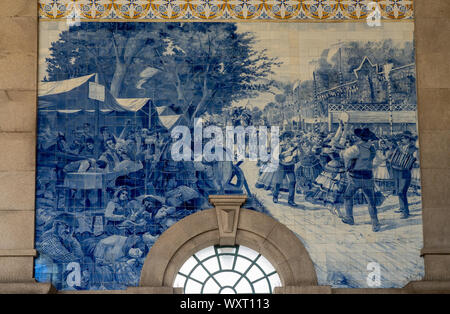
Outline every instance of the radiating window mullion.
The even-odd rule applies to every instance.
[[[266,274],[265,276],[264,274],[263,276],[253,281],[251,281],[252,284],[256,283],[262,280],[267,278]]]
[[[178,271],[178,275],[180,275],[186,278],[189,278],[189,276],[183,273],[179,272]]]
[[[191,277],[190,274],[192,273],[192,269],[189,275],[186,275],[182,273],[177,273],[180,275],[184,276],[186,279],[184,285],[184,291],[186,291],[186,287],[189,281],[190,280],[191,280],[198,283],[199,284],[203,286],[203,283],[196,279]],[[192,268],[194,269],[197,267]]]
[[[204,284],[200,281],[196,279],[191,277],[187,277],[186,283],[189,279],[190,280],[194,281],[202,285]]]
[[[219,270],[223,270],[222,267],[220,260],[220,258],[218,250],[216,246],[214,246],[215,254],[216,257],[218,261],[219,266]]]
[[[254,265],[255,265],[261,255],[260,253],[256,258],[250,265],[242,275],[241,273],[241,277],[238,280],[233,287],[234,289],[236,286],[249,271],[253,266]],[[253,290],[253,287],[252,288]]]
[[[239,246],[236,246],[235,254],[234,255],[234,259],[232,267],[232,270],[235,270],[235,266],[237,261],[237,257],[239,256]]]
[[[197,291],[196,285],[200,285],[200,293],[214,293],[218,287],[220,293],[225,288],[230,288],[232,293],[256,293],[256,286],[258,286],[257,291],[266,293],[267,289],[269,293],[273,293],[273,289],[270,277],[278,274],[276,270],[266,273],[261,263],[268,263],[263,259],[261,254],[245,247],[245,250],[238,245],[233,247],[216,245],[211,247],[215,254],[207,256],[206,255],[201,258],[195,254],[192,257],[191,266],[194,260],[196,264],[191,268],[188,274],[178,272],[178,274],[185,278],[184,286],[185,292]],[[207,276],[206,279],[194,279],[192,275],[203,270]],[[217,265],[214,264],[216,257]],[[265,279],[267,284],[262,283]],[[235,273],[229,275],[228,272]],[[258,278],[253,281],[252,278]],[[226,260],[222,259],[226,256]],[[251,274],[251,278],[247,276]],[[212,265],[209,261],[213,262]],[[199,270],[197,268],[201,266]]]
[[[276,273],[276,271],[271,272],[270,274],[266,274],[264,270],[260,265],[256,264],[254,265],[260,270],[263,275],[263,276],[251,282],[254,283],[255,283],[265,278],[267,278]]]
[[[209,278],[212,278],[216,283],[219,287],[220,288],[222,288],[222,286],[217,280],[209,271],[198,258],[194,253],[193,257],[195,258],[199,265],[201,265],[205,271],[206,271],[209,276],[204,282],[202,286],[202,291],[203,289],[204,283],[206,283]]]

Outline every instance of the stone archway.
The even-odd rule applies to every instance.
[[[304,246],[294,233],[285,226],[267,215],[254,211],[240,208],[247,198],[242,195],[221,195],[217,196],[210,196],[210,201],[216,208],[201,211],[186,217],[164,232],[153,246],[143,266],[139,287],[128,288],[131,293],[183,293],[182,289],[172,287],[178,271],[185,261],[195,253],[209,246],[216,245],[241,245],[246,246],[258,252],[268,259],[275,268],[282,282],[282,286],[275,289],[274,293],[304,293],[311,292],[332,293],[329,286],[318,286],[316,272],[312,261]]]

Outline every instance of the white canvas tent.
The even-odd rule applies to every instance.
[[[158,119],[161,125],[168,130],[171,130],[174,126],[183,124],[187,126],[187,124],[185,120],[181,114],[176,114],[170,107],[166,106],[159,106],[161,107],[156,107],[156,111],[157,113]]]
[[[105,88],[105,94],[104,101],[96,102],[89,98],[90,83],[94,83],[96,74],[92,74],[76,78],[59,81],[49,82],[40,82],[38,88],[39,105],[38,106],[40,110],[57,111],[67,113],[74,113],[82,110],[92,112],[98,109],[102,112],[108,112],[112,111],[121,112],[136,112],[140,110],[146,105],[150,98],[130,98],[122,99],[116,98]]]
[[[143,109],[150,101],[150,107],[145,114],[149,116],[148,127],[157,129],[160,127],[170,130],[177,125],[183,124],[185,121],[181,114],[177,114],[168,106],[153,107],[150,98],[116,98],[105,88],[104,101],[96,101],[89,98],[89,94],[90,84],[95,82],[95,74],[91,74],[84,76],[60,81],[48,82],[40,82],[38,88],[39,105],[38,105],[39,111],[44,112],[72,113],[85,112],[95,112],[108,113],[113,111],[125,113],[127,112],[136,113]],[[152,108],[156,109],[153,112]]]

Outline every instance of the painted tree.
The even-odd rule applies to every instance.
[[[254,96],[271,88],[267,78],[278,64],[276,60],[267,56],[265,51],[256,49],[254,34],[240,32],[234,23],[83,23],[61,33],[59,40],[52,44],[50,56],[47,60],[48,66],[48,81],[59,80],[95,73],[99,73],[101,80],[115,97],[148,97],[167,102],[179,114],[183,114],[192,127],[193,119],[206,111],[217,112],[237,100]]]
[[[163,50],[168,45],[160,39],[160,26],[156,23],[82,23],[78,26],[74,26],[60,34],[59,40],[53,43],[50,49],[50,57],[46,59],[48,65],[47,69],[49,81],[66,79],[94,73],[98,73],[102,81],[109,89],[113,95],[117,97],[123,95],[124,83],[131,66],[146,61],[139,57],[144,47]]]
[[[344,43],[332,48],[323,50],[321,57],[317,60],[318,66],[316,71],[317,79],[321,89],[332,88],[340,83],[340,74],[345,82],[351,81],[355,79],[353,71],[360,66],[361,62],[366,56],[374,63],[381,65],[388,63],[392,63],[394,67],[398,67],[413,63],[415,62],[413,42],[406,42],[402,44],[398,44],[391,40],[382,40],[380,41],[358,42],[355,41]]]

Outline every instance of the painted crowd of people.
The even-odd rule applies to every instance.
[[[67,267],[73,263],[80,265],[81,281],[67,285],[65,280],[54,279],[61,289],[120,289],[138,284],[141,269],[144,259],[159,235],[182,218],[204,208],[209,208],[208,195],[219,189],[220,179],[215,174],[215,164],[204,162],[174,162],[170,155],[171,133],[141,128],[126,120],[125,126],[117,136],[108,126],[100,127],[97,138],[88,123],[78,128],[68,136],[61,132],[45,129],[41,131],[38,150],[37,203],[37,247],[41,255],[37,262],[37,277],[51,274],[50,267],[63,267],[54,274],[64,273],[67,277]],[[100,186],[93,186],[94,176],[101,176]],[[99,195],[95,190],[103,191]]]
[[[262,165],[256,187],[272,190],[273,202],[278,204],[280,191],[288,191],[288,205],[296,208],[295,193],[303,194],[305,202],[323,205],[346,224],[353,225],[354,221],[353,211],[354,203],[367,205],[372,224],[372,229],[375,233],[380,230],[377,209],[390,194],[398,196],[400,219],[406,219],[410,216],[408,200],[408,191],[415,193],[420,189],[420,178],[418,164],[418,151],[416,143],[417,139],[410,131],[406,131],[392,135],[378,136],[368,128],[355,128],[352,133],[350,124],[340,121],[337,131],[333,133],[318,132],[286,131],[281,135],[280,148],[279,166],[267,165]]]
[[[59,289],[120,289],[137,284],[145,257],[160,234],[182,218],[204,208],[209,208],[208,195],[232,193],[244,186],[250,196],[245,177],[237,175],[239,184],[231,184],[231,177],[240,173],[239,166],[217,162],[173,161],[170,146],[178,138],[172,138],[167,130],[152,130],[134,125],[127,120],[121,131],[104,126],[95,133],[87,122],[67,134],[47,128],[39,132],[36,204],[36,244],[41,255],[36,264],[36,277],[52,274],[50,267],[60,267],[54,274],[62,273],[68,278],[73,263],[79,264],[80,280],[70,284],[65,280],[54,279]],[[280,137],[280,161],[277,167],[270,163],[262,165],[257,187],[273,190],[273,203],[280,202],[280,193],[288,192],[288,205],[297,207],[295,194],[303,194],[305,201],[326,206],[346,224],[354,225],[353,209],[354,203],[367,204],[374,232],[381,230],[376,209],[390,193],[398,196],[400,218],[409,218],[408,189],[419,189],[416,137],[407,131],[391,136],[378,137],[367,128],[356,128],[351,132],[349,124],[341,122],[336,132],[327,133],[286,131]],[[98,186],[92,186],[96,180],[97,176],[102,177]]]

